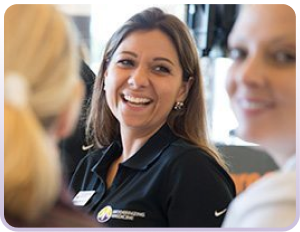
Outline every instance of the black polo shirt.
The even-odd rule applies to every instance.
[[[81,205],[87,211],[95,216],[98,222],[113,227],[220,227],[228,205],[235,195],[235,186],[228,174],[208,155],[201,149],[186,142],[182,139],[175,136],[166,124],[154,135],[148,141],[138,152],[125,162],[120,164],[114,180],[110,188],[106,188],[106,175],[112,162],[122,154],[121,142],[117,141],[107,148],[95,151],[83,159],[79,165],[72,179],[70,187],[76,192],[84,195]]]

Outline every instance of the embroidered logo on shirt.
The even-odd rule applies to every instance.
[[[112,216],[112,207],[108,205],[108,206],[105,207],[100,211],[99,212],[97,215],[97,220],[102,223],[107,222]]]
[[[107,205],[109,206],[106,206],[102,209],[99,212],[97,216],[97,220],[102,223],[106,222],[112,218],[114,219],[118,219],[123,220],[132,221],[137,217],[141,218],[145,218],[146,215],[145,212],[141,212],[125,210],[121,210],[117,209],[113,210],[111,206]]]
[[[224,214],[227,210],[226,208],[220,211],[217,211],[216,209],[215,213],[215,217],[218,217]]]

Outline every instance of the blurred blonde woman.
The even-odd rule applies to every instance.
[[[259,144],[266,150],[278,165],[280,169],[256,182],[236,198],[230,206],[223,227],[236,227],[275,228],[291,226],[297,224],[296,215],[296,16],[292,8],[286,5],[259,4],[244,7],[241,12],[230,34],[228,42],[233,63],[228,72],[227,85],[227,91],[230,98],[232,107],[239,122],[237,133],[239,137],[247,141]]]
[[[5,13],[4,24],[4,79],[5,101],[4,106],[5,122],[4,183],[4,212],[6,221],[12,226],[17,227],[89,227],[94,225],[92,221],[73,208],[67,192],[62,181],[60,160],[57,148],[57,142],[69,134],[76,120],[84,90],[79,77],[79,70],[78,50],[69,21],[53,6],[47,5],[12,5]]]

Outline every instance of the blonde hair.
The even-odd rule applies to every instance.
[[[4,117],[5,128],[4,137],[4,204],[5,214],[18,219],[28,221],[34,220],[52,206],[58,197],[61,185],[61,173],[60,160],[56,145],[49,137],[47,132],[67,105],[73,102],[72,95],[75,85],[79,80],[79,66],[77,42],[73,38],[72,29],[68,21],[53,5],[14,5],[7,9],[4,19],[4,78],[5,83],[15,73],[26,84],[27,92],[27,104],[22,107],[16,107],[7,100],[5,91]],[[14,94],[19,95],[17,87]],[[10,88],[10,95],[14,88]]]

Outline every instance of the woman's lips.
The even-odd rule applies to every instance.
[[[144,106],[149,104],[153,101],[149,98],[145,97],[136,97],[131,95],[123,94],[121,96],[124,102],[125,101],[127,103],[134,104],[132,105],[137,105],[137,106],[139,105]]]
[[[236,101],[235,106],[238,108],[236,108],[241,116],[243,115],[243,117],[256,117],[272,110],[274,106],[274,103],[264,100],[260,100],[254,99],[256,100],[252,100],[241,98]]]
[[[237,102],[238,106],[242,109],[247,110],[261,110],[266,108],[270,108],[272,105],[273,104],[268,101],[254,100],[243,99],[239,99]]]

